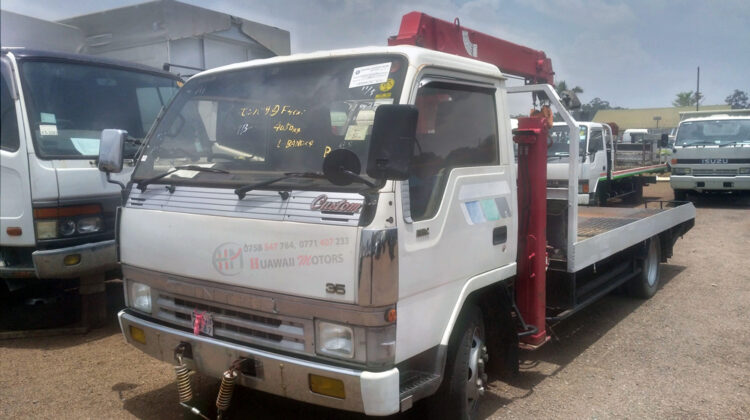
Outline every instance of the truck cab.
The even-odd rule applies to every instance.
[[[729,192],[746,193],[750,192],[750,110],[736,110],[734,111],[680,113],[684,118],[679,124],[671,163],[672,169],[670,181],[676,200],[686,200],[688,193],[719,192]]]
[[[578,203],[586,205],[597,203],[596,191],[601,178],[606,179],[608,169],[612,164],[613,142],[612,131],[609,125],[595,122],[580,122],[576,122],[578,129],[578,137],[574,140],[579,142],[579,168]],[[555,122],[549,134],[549,145],[547,151],[548,159],[547,170],[548,188],[566,188],[568,181],[569,157],[568,153],[570,139],[568,127],[565,122]]]
[[[0,277],[11,291],[37,281],[43,283],[55,279],[75,279],[92,274],[98,274],[118,268],[114,242],[115,214],[122,198],[119,187],[108,182],[96,166],[101,130],[115,126],[127,129],[130,137],[125,152],[129,163],[117,179],[124,180],[130,175],[140,139],[144,138],[160,111],[169,101],[181,82],[176,76],[155,69],[104,59],[78,55],[37,51],[20,48],[2,48],[2,131],[0,155],[2,201],[0,199]]]

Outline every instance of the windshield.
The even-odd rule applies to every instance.
[[[364,167],[376,108],[382,104],[397,103],[406,70],[405,59],[393,56],[360,56],[351,58],[277,64],[197,77],[184,86],[150,138],[134,176],[136,180],[152,177],[179,165],[193,164],[225,170],[231,174],[178,171],[168,177],[170,181],[191,184],[233,185],[263,182],[290,172],[322,172],[322,159],[333,150],[343,148],[352,149]],[[273,184],[273,188],[281,188],[285,185],[306,189],[330,183],[323,179],[292,177]]]
[[[713,145],[750,143],[750,120],[732,119],[734,120],[721,120],[701,121],[685,122],[680,125],[677,133],[676,142],[677,146],[704,145]]]
[[[44,158],[94,158],[98,156],[101,130],[114,128],[127,130],[130,136],[139,139],[144,137],[163,106],[168,103],[178,88],[178,81],[172,78],[136,71],[132,71],[103,66],[52,61],[28,61],[23,63],[21,71],[23,78],[29,112],[29,120],[37,154]],[[135,144],[127,144],[125,152],[125,158],[131,158],[137,149]]]
[[[548,148],[547,151],[548,157],[565,157],[569,156],[569,140],[570,128],[566,125],[554,125],[549,132]],[[579,156],[582,156],[586,152],[587,126],[579,126]]]

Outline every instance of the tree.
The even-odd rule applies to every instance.
[[[582,88],[580,86],[576,86],[572,88],[568,88],[566,81],[562,80],[555,84],[555,89],[558,94],[558,96],[561,96],[564,91],[569,90],[573,91],[577,94],[583,93],[584,92]]]
[[[684,107],[693,106],[702,102],[704,98],[701,93],[697,93],[693,91],[688,91],[684,92],[680,92],[676,94],[676,99],[672,102],[673,106],[678,107]]]
[[[733,93],[725,98],[725,102],[730,105],[732,109],[743,109],[750,108],[750,100],[745,92],[738,89],[735,89]]]

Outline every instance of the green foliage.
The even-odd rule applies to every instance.
[[[725,98],[725,102],[730,105],[732,109],[745,109],[750,108],[750,100],[748,97],[747,93],[736,88],[733,93]]]
[[[691,90],[692,91],[681,92],[677,93],[675,100],[671,103],[676,107],[683,107],[694,106],[697,104],[702,103],[703,99],[703,95],[701,93],[697,93]]]

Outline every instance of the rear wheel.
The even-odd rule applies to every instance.
[[[431,414],[430,418],[461,419],[472,419],[476,417],[479,400],[484,393],[487,380],[485,369],[488,358],[485,331],[481,312],[476,306],[468,308],[454,332],[449,348],[444,379],[437,393],[429,401]]]
[[[632,296],[645,299],[652,297],[656,292],[658,288],[660,279],[660,266],[661,254],[660,245],[658,237],[654,237],[648,240],[646,257],[641,263],[641,272],[631,280],[630,287],[630,292]]]

